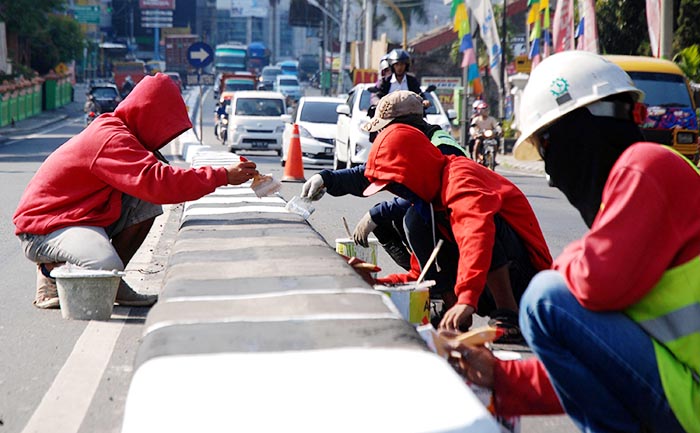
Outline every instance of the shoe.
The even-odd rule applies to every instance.
[[[407,271],[411,269],[410,263],[410,259],[411,255],[408,250],[402,242],[397,240],[391,240],[381,245],[389,256],[401,267]]]
[[[60,307],[55,279],[47,276],[43,273],[49,274],[45,267],[42,271],[43,264],[38,264],[37,273],[36,294],[33,303],[34,306],[40,309],[56,309]]]
[[[120,282],[116,297],[115,303],[121,306],[138,307],[149,307],[155,304],[158,299],[158,295],[148,295],[135,292],[124,280],[120,280]]]
[[[489,314],[491,318],[488,322],[489,326],[494,326],[502,329],[506,332],[499,338],[493,342],[497,344],[515,344],[522,345],[526,344],[519,327],[518,314],[512,310],[502,309],[496,309]]]

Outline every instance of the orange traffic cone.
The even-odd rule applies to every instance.
[[[285,164],[284,175],[281,181],[284,182],[305,182],[301,150],[301,146],[298,126],[295,122],[293,125],[293,130],[287,155],[287,160]]]

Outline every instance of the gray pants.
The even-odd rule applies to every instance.
[[[30,260],[36,263],[50,263],[67,262],[88,269],[117,270],[124,271],[124,265],[111,243],[111,239],[126,228],[158,216],[163,213],[161,206],[149,203],[128,195],[123,195],[121,216],[116,222],[106,228],[90,226],[73,226],[60,229],[46,235],[18,234],[25,256]]]

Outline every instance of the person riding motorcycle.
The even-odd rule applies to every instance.
[[[429,101],[421,90],[419,80],[413,76],[408,74],[410,68],[411,60],[409,53],[402,49],[394,49],[388,54],[386,59],[390,67],[391,73],[382,79],[380,84],[377,88],[376,97],[380,99],[388,94],[397,90],[408,90],[420,95],[423,99],[423,106],[426,107],[430,105]]]
[[[469,132],[471,137],[474,139],[474,147],[472,157],[476,161],[481,163],[483,159],[483,155],[481,153],[481,147],[483,140],[483,133],[488,130],[493,131],[497,138],[501,133],[501,128],[497,120],[493,117],[489,115],[489,108],[487,103],[482,102],[477,106],[478,114],[472,120]]]
[[[231,99],[222,99],[217,103],[215,112],[215,116],[214,135],[218,138],[223,142],[225,142],[227,133],[226,128],[228,117],[227,107],[230,106]]]
[[[89,125],[93,119],[100,115],[101,111],[100,105],[92,94],[88,93],[84,107],[85,116],[86,121],[86,125]]]

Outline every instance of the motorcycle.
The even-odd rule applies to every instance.
[[[215,125],[214,131],[217,138],[224,144],[226,143],[228,130],[228,116],[225,114],[220,114]]]
[[[86,114],[86,126],[90,125],[94,120],[97,116],[98,115],[94,112],[96,111],[91,111]]]
[[[492,130],[489,129],[482,132],[480,136],[481,142],[480,151],[481,159],[480,163],[491,170],[495,172],[496,160],[496,153],[498,149],[498,139],[496,133]]]

